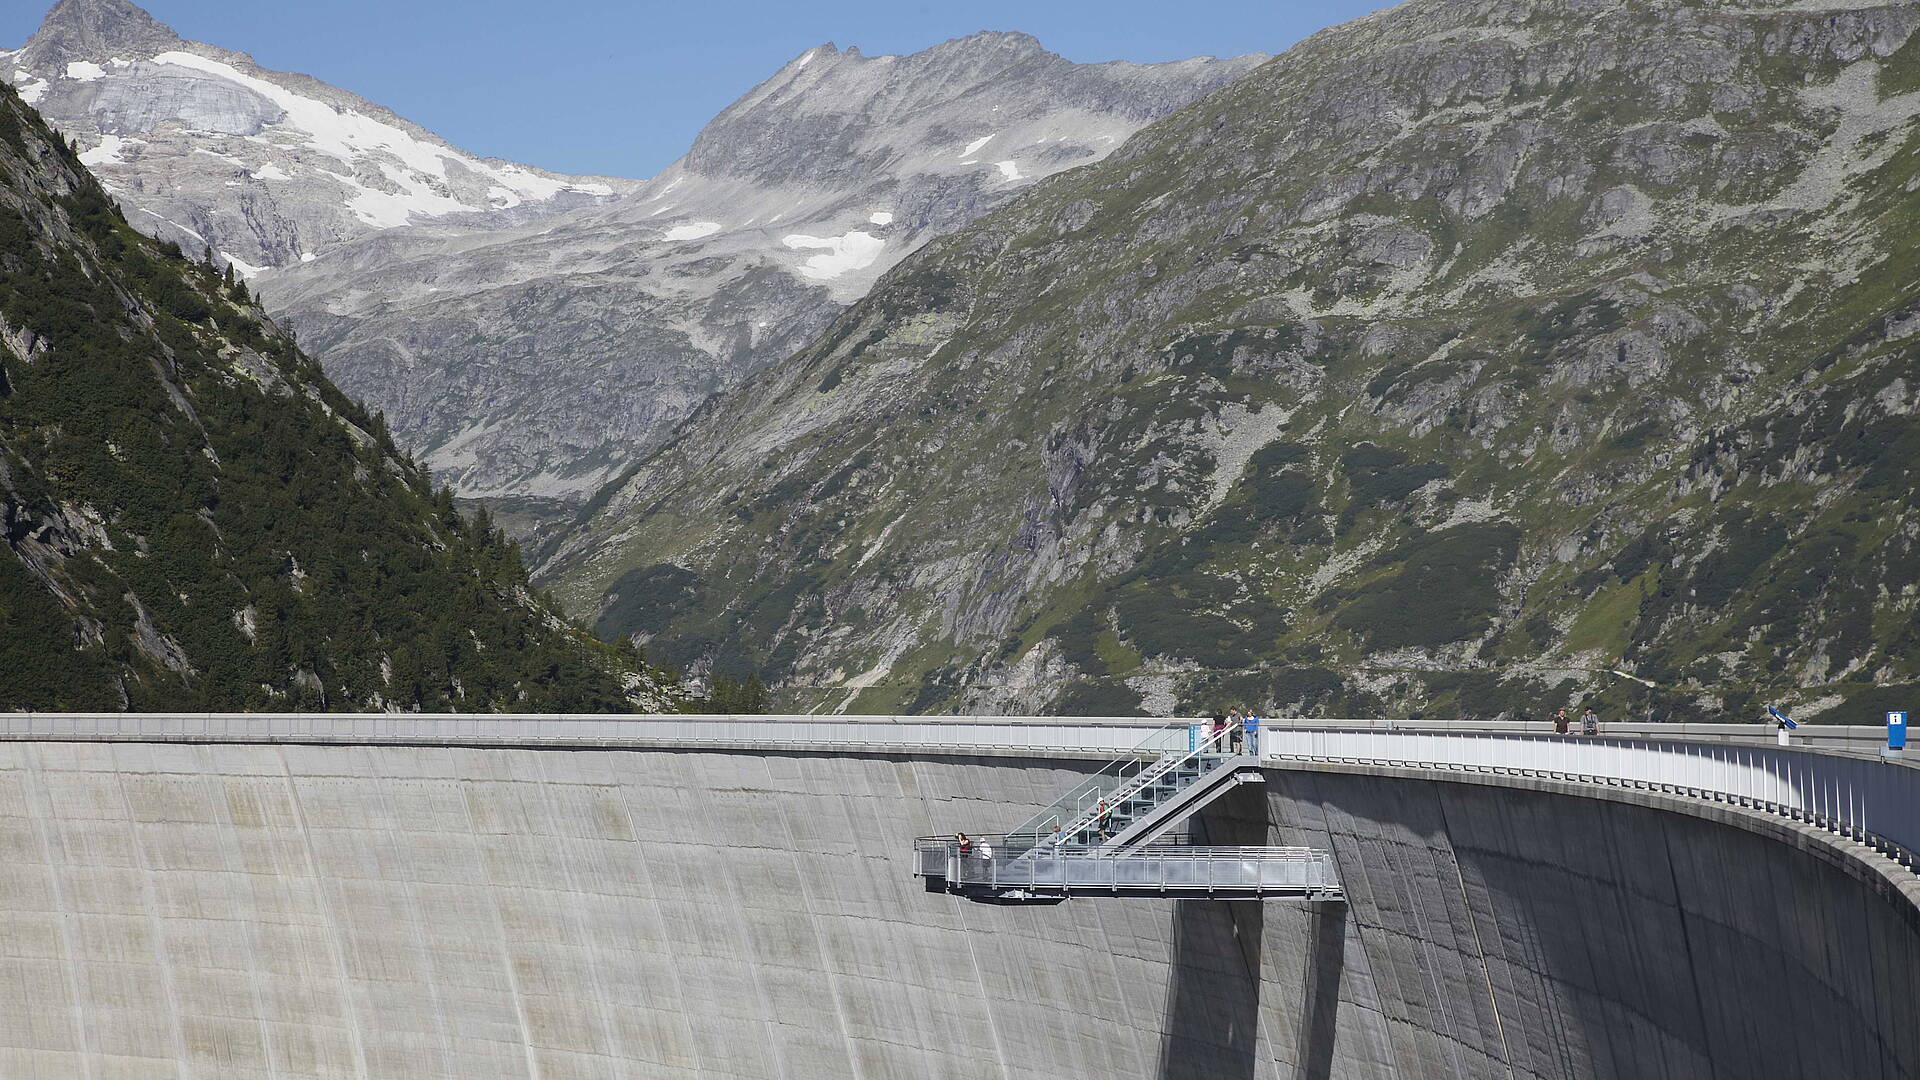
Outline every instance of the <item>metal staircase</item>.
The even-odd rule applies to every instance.
[[[1155,732],[1133,752],[1080,783],[1007,834],[973,837],[927,837],[916,841],[916,872],[929,889],[990,903],[1057,903],[1073,895],[1142,895],[1247,898],[1293,896],[1308,899],[1337,899],[1342,896],[1330,853],[1304,848],[1220,848],[1161,842],[1197,812],[1241,783],[1265,781],[1258,760],[1237,724],[1207,731],[1199,725],[1173,725]]]
[[[1241,753],[1238,741],[1243,736],[1236,724],[1206,733],[1194,725],[1165,729],[1187,736],[1185,749],[1163,749],[1157,757],[1123,759],[1080,784],[1008,834],[1016,838],[1030,838],[1034,844],[1077,846],[1117,851],[1155,839],[1242,780],[1261,781],[1257,757]],[[1164,734],[1148,743],[1165,743]]]

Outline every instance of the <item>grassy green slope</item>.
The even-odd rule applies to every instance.
[[[485,521],[464,521],[421,471],[401,458],[379,422],[342,396],[230,279],[134,232],[66,145],[7,87],[0,90],[0,505],[7,545],[0,555],[0,709],[624,709],[671,705],[679,696],[623,646],[609,646],[572,627],[529,592],[517,549]]]
[[[874,709],[1173,710],[1237,701],[1316,713],[1532,714],[1585,697],[1632,715],[1747,717],[1761,698],[1863,723],[1916,684],[1916,393],[1920,393],[1920,11],[1905,3],[1817,11],[1766,3],[1508,5],[1427,0],[1326,32],[1134,139],[1108,161],[1063,175],[903,264],[813,347],[690,422],[681,439],[612,490],[543,566],[570,605],[676,662],[764,674],[798,704]]]

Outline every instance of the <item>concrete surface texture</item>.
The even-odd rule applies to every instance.
[[[908,874],[914,834],[1008,827],[1094,765],[1073,761],[840,755],[46,743],[0,745],[0,1078],[184,1080],[210,1077],[926,1079],[1096,1077],[1913,1077],[1920,1074],[1920,928],[1913,905],[1892,902],[1834,857],[1684,814],[1560,795],[1385,777],[1282,771],[1232,797],[1204,824],[1215,840],[1331,844],[1342,859],[1351,905],[1082,900],[1051,908],[992,908],[924,892]]]

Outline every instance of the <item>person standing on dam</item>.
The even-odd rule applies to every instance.
[[[1592,737],[1599,735],[1599,718],[1590,704],[1581,715],[1581,727],[1583,736]]]
[[[1553,722],[1555,733],[1563,736],[1570,733],[1570,720],[1566,709],[1563,707],[1556,710],[1553,716]]]

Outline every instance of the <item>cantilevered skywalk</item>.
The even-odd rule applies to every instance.
[[[1055,904],[1073,896],[1150,896],[1237,899],[1279,897],[1324,900],[1343,898],[1331,852],[1308,848],[1194,846],[1178,841],[1179,827],[1199,811],[1241,783],[1264,783],[1258,760],[1237,724],[1209,731],[1198,725],[1174,725],[1156,732],[1133,753],[1078,784],[1009,833],[977,836],[927,837],[916,841],[916,873],[930,889],[989,903]]]

